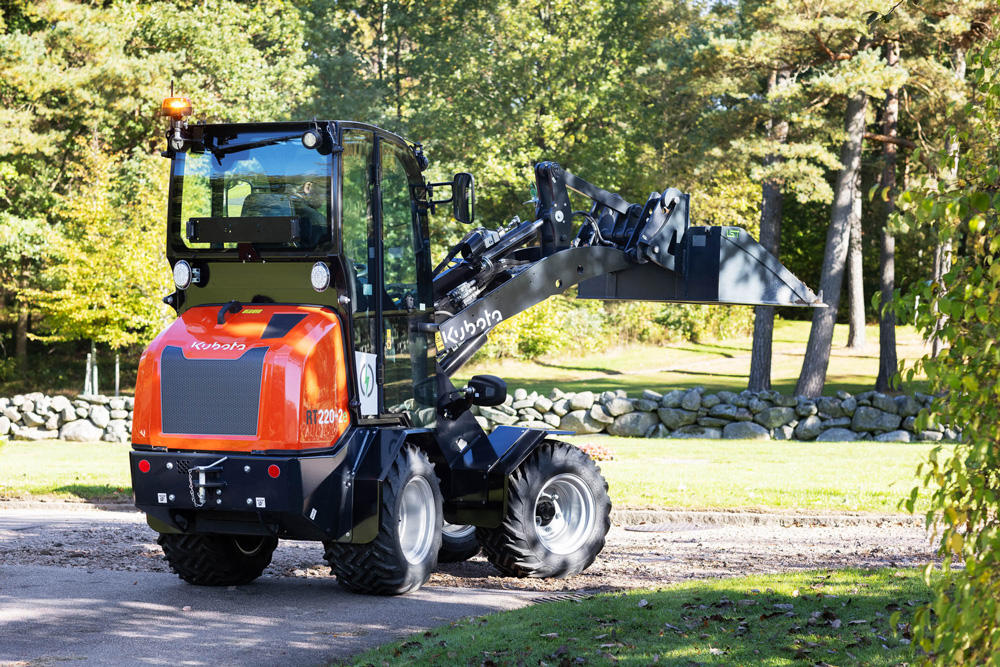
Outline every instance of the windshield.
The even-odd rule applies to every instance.
[[[255,250],[328,252],[331,241],[330,211],[331,157],[302,146],[301,132],[283,130],[238,132],[232,128],[206,128],[204,141],[177,155],[173,164],[171,210],[171,243],[178,248],[220,251],[233,250],[246,243]]]

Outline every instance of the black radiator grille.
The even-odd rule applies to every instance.
[[[169,434],[213,435],[233,435],[252,436],[257,434],[261,382],[264,359],[268,349],[263,347],[249,350],[236,360],[208,359],[186,359],[180,347],[167,346],[161,356],[161,397],[162,433]]]

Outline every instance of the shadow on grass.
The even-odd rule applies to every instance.
[[[891,569],[870,571],[848,570],[745,577],[725,580],[688,582],[660,590],[601,595],[589,599],[541,604],[502,614],[467,620],[365,653],[347,664],[394,664],[403,659],[410,665],[497,664],[599,664],[718,665],[790,664],[797,659],[805,664],[897,665],[911,657],[906,634],[896,636],[888,625],[893,612],[900,612],[900,623],[910,623],[914,611],[931,596],[917,571]]]
[[[544,367],[563,370],[578,371],[587,371],[601,373],[607,375],[622,375],[621,371],[613,369],[588,366],[588,367],[577,365],[553,363],[541,360],[535,360],[534,364]]]
[[[668,349],[672,350],[702,354],[712,354],[726,358],[734,358],[739,355],[749,354],[749,350],[738,347],[715,344],[698,343],[696,347],[672,346]],[[686,362],[681,361],[681,365]]]
[[[743,380],[745,384],[746,375],[741,373],[722,373],[710,371],[700,371],[680,369],[673,369],[669,372],[681,375],[704,376],[726,378],[735,378]]]
[[[86,503],[98,505],[103,504],[116,504],[123,503],[132,504],[133,498],[131,487],[121,487],[103,484],[90,485],[78,484],[69,484],[52,489],[53,494],[61,496],[69,495]]]

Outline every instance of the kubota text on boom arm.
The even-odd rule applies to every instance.
[[[691,227],[689,223],[689,196],[674,188],[651,194],[645,204],[634,204],[589,183],[550,161],[534,166],[538,193],[534,221],[522,222],[516,219],[507,227],[499,230],[474,229],[459,242],[434,274],[435,323],[444,348],[438,359],[441,368],[450,376],[486,342],[488,332],[504,320],[577,284],[580,298],[593,298],[740,305],[824,306],[819,298],[740,227]],[[589,211],[571,211],[568,189],[591,199]]]

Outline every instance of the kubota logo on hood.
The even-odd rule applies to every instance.
[[[192,342],[189,347],[195,350],[245,350],[246,346],[243,344],[232,342],[234,343],[221,344],[217,342],[208,343],[202,342]]]

